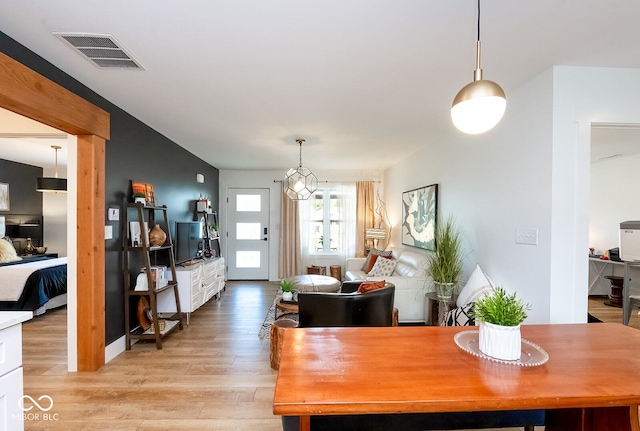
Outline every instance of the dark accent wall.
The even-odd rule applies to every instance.
[[[6,224],[6,235],[12,239],[18,254],[22,254],[27,238],[32,239],[33,245],[38,246],[42,245],[43,231],[42,223],[43,217],[43,197],[41,192],[36,191],[36,178],[43,176],[43,168],[12,161],[0,159],[0,183],[9,184],[10,211],[0,211],[0,216],[4,216]]]
[[[167,205],[173,236],[175,228],[174,221],[194,220],[195,201],[201,193],[211,199],[213,209],[217,211],[219,183],[219,170],[207,163],[121,109],[0,31],[0,51],[42,75],[80,96],[109,113],[111,117],[111,138],[106,144],[105,208],[121,208],[124,200],[130,198],[130,180],[152,183],[158,204]],[[111,343],[124,335],[124,286],[122,274],[121,226],[123,213],[120,209],[121,221],[108,221],[105,213],[105,225],[112,225],[114,239],[107,240],[105,245],[106,343]],[[205,184],[196,183],[196,173],[204,174]],[[175,113],[179,116],[179,106]],[[150,99],[149,104],[156,103]]]
[[[10,211],[0,211],[0,215],[19,214],[38,214],[42,217],[43,207],[43,200],[41,192],[36,191],[36,177],[43,177],[43,168],[11,161],[0,159],[0,182],[9,184],[10,204]]]

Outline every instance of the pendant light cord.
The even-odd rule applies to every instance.
[[[480,61],[481,52],[480,31],[480,0],[477,0],[477,31],[476,54],[476,67],[474,71],[474,81],[478,81],[483,79],[482,75],[482,71]]]
[[[58,150],[59,149],[55,148],[55,178],[58,178]]]
[[[480,41],[480,0],[478,0],[477,7],[477,41]]]
[[[303,139],[297,139],[299,140],[295,140],[299,143],[299,168],[302,168],[302,143],[306,141]]]

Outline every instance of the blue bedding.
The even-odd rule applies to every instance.
[[[25,284],[25,287],[18,301],[0,301],[0,310],[4,311],[13,310],[22,310],[33,311],[38,309],[52,298],[67,292],[67,265],[63,264],[35,270],[28,278]]]

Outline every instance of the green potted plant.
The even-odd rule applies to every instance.
[[[451,215],[447,219],[436,224],[435,231],[435,239],[436,249],[427,259],[427,274],[432,280],[439,299],[444,300],[450,300],[454,290],[458,285],[462,271],[464,257],[462,253],[462,233]]]
[[[295,285],[295,282],[286,280],[287,279],[284,279],[280,281],[280,286],[283,292],[282,299],[285,301],[292,301],[293,297],[293,293],[292,290]]]
[[[145,204],[146,200],[146,196],[145,193],[139,192],[134,192],[133,194],[134,202],[136,203],[140,203]]]
[[[502,287],[497,286],[492,292],[484,295],[474,305],[472,315],[479,324],[479,348],[482,353],[495,358],[506,360],[516,360],[521,358],[521,336],[520,325],[527,317],[527,311],[532,307],[516,297],[516,293],[508,294]]]
[[[218,225],[215,223],[211,223],[209,226],[209,234],[211,238],[215,238],[218,237]]]

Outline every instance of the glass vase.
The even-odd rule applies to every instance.
[[[435,287],[435,291],[439,300],[447,301],[451,300],[453,294],[454,288],[454,283],[442,283],[434,282]]]

